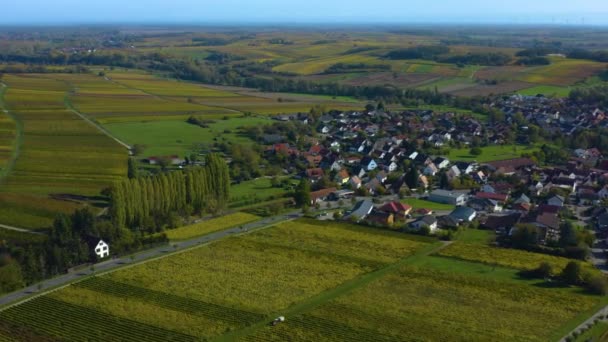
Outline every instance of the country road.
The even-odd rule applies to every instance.
[[[295,219],[302,217],[301,211],[295,211],[289,213],[267,218],[237,227],[213,233],[189,240],[181,242],[171,242],[170,244],[143,251],[134,255],[133,261],[130,256],[125,256],[120,258],[108,260],[94,265],[94,270],[96,274],[115,270],[122,267],[136,263],[140,263],[151,259],[165,256],[220,239],[233,235],[257,230],[267,228],[277,223]],[[55,289],[60,288],[87,276],[91,275],[91,271],[87,268],[80,271],[64,274],[17,291],[0,297],[0,307],[11,304],[18,304],[20,301],[38,293],[42,294],[46,293],[45,289]],[[9,306],[1,308],[0,311],[7,309]]]

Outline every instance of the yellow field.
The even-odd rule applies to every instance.
[[[571,85],[588,77],[593,76],[606,69],[607,64],[592,61],[557,58],[552,58],[552,64],[547,66],[528,68],[516,78],[522,81],[539,84],[543,84],[563,86]]]
[[[260,219],[257,216],[245,213],[236,213],[233,214],[214,219],[208,220],[191,225],[178,228],[167,231],[166,233],[169,240],[185,240],[204,235],[218,231],[248,223]]]

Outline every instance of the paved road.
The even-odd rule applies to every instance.
[[[579,334],[582,333],[582,329],[589,325],[593,325],[595,319],[600,319],[600,321],[605,321],[603,322],[607,321],[600,318],[600,316],[603,316],[608,315],[608,306],[606,306],[601,309],[595,314],[584,322],[582,323],[571,332],[567,335],[560,339],[560,342],[567,342],[566,337],[571,336],[573,332],[578,332]]]
[[[131,256],[127,256],[102,262],[94,265],[95,272],[98,273],[110,271],[133,263],[155,258],[213,241],[232,235],[266,228],[276,223],[299,218],[303,215],[299,211],[295,211],[281,215],[264,219],[237,227],[213,233],[197,238],[181,242],[178,242],[144,251],[133,256],[134,260],[131,260]],[[91,274],[89,267],[82,270],[66,274],[53,278],[6,295],[0,298],[0,306],[16,303],[21,300],[38,292],[42,292],[38,290],[40,285],[42,290],[52,288],[57,288],[71,283]]]

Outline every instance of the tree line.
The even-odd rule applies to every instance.
[[[218,154],[209,154],[205,159],[206,166],[168,173],[163,173],[149,177],[139,177],[126,179],[114,185],[110,190],[111,206],[109,212],[113,222],[116,226],[153,231],[159,229],[159,223],[165,223],[170,220],[172,215],[178,214],[183,216],[195,213],[200,215],[204,212],[216,213],[227,206],[229,199],[230,177],[228,168],[224,160]]]
[[[65,272],[71,268],[90,262],[97,262],[97,256],[92,248],[102,239],[110,245],[112,254],[118,255],[139,250],[143,247],[167,242],[166,236],[162,231],[167,227],[179,226],[179,216],[188,216],[194,213],[199,214],[204,212],[215,213],[228,206],[230,181],[227,164],[218,154],[210,154],[205,159],[205,166],[147,177],[137,177],[135,173],[130,173],[131,178],[122,180],[104,193],[110,196],[111,204],[107,215],[98,216],[88,208],[77,209],[74,213],[57,215],[47,237],[43,236],[27,239],[20,236],[15,237],[5,236],[0,240],[0,293],[12,291],[27,285]]]

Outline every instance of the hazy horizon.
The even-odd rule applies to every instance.
[[[275,0],[244,1],[240,0],[207,1],[185,0],[164,1],[160,0],[140,1],[129,1],[107,0],[103,2],[91,3],[78,0],[56,0],[52,2],[37,0],[22,0],[8,3],[3,6],[3,26],[11,25],[112,24],[231,24],[354,24],[358,23],[373,24],[416,24],[433,23],[456,24],[507,24],[608,25],[608,4],[603,0],[587,0],[576,2],[562,0],[546,1],[513,0],[508,3],[494,3],[478,0],[462,0],[457,3],[445,0],[437,0],[431,4],[392,0],[377,0],[373,2],[358,0],[344,1],[310,0],[305,2],[291,3]]]

